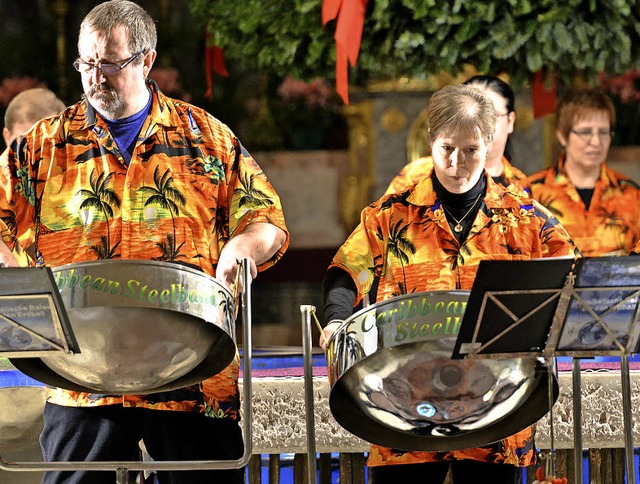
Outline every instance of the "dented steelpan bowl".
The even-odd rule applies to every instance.
[[[45,388],[43,384],[27,376],[13,367],[7,358],[0,357],[0,452],[39,448],[39,436],[43,427],[43,413],[45,402]]]
[[[58,267],[52,271],[80,350],[77,354],[56,353],[38,358],[15,358],[11,361],[19,370],[49,385],[79,391],[122,394],[152,393],[174,389],[197,383],[223,370],[235,357],[235,302],[229,291],[212,277],[195,269],[180,264],[137,260],[114,260],[76,263]]]
[[[400,296],[362,309],[344,322],[329,340],[327,351],[330,385],[330,409],[338,423],[356,436],[378,445],[405,450],[444,451],[476,447],[495,442],[514,434],[534,423],[546,414],[557,397],[558,387],[554,374],[538,358],[454,359],[450,358],[469,295],[469,291],[434,291]],[[552,379],[552,403],[549,396],[549,378]]]

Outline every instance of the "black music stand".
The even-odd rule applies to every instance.
[[[453,358],[461,358],[470,355],[474,357],[509,357],[542,356],[566,280],[575,263],[573,259],[565,258],[518,261],[481,261],[469,298],[453,352]]]
[[[12,358],[27,358],[50,355],[54,352],[79,353],[80,351],[54,278],[51,269],[47,267],[30,267],[26,268],[0,268],[0,354]]]
[[[621,356],[621,366],[626,460],[627,476],[635,475],[633,456],[632,425],[629,368],[629,354],[639,352],[640,329],[637,324],[640,314],[640,257],[617,257],[585,258],[574,261],[570,259],[551,259],[520,262],[498,261],[485,261],[481,262],[462,323],[453,356],[485,358],[522,356],[526,354],[553,359],[557,356],[573,356],[574,447],[576,479],[582,481],[582,458],[580,358],[607,355]],[[551,448],[553,456],[553,417],[551,413]]]

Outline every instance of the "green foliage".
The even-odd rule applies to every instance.
[[[620,73],[640,65],[640,0],[370,0],[366,16],[359,61],[349,75],[351,83],[362,83],[369,79],[393,79],[404,75],[419,79],[443,71],[453,74],[461,73],[467,64],[482,72],[507,73],[515,84],[527,82],[532,73],[544,68],[556,74],[560,83],[569,83],[577,75],[592,81],[599,72]],[[334,20],[324,29],[321,22],[321,0],[192,0],[193,17],[203,19],[230,62],[237,62],[245,69],[257,69],[281,77],[289,74],[301,79],[310,80],[316,77],[333,78],[335,70]]]

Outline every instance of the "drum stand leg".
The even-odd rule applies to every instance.
[[[245,449],[243,455],[239,460],[225,462],[232,463],[230,467],[224,468],[242,468],[248,464],[252,455],[252,425],[253,421],[252,410],[252,329],[251,282],[250,262],[247,257],[239,261],[239,269],[241,273],[243,286],[241,299],[242,309],[243,341],[243,419],[243,432]]]
[[[575,483],[583,484],[582,439],[582,432],[581,381],[581,377],[580,358],[572,358],[572,374],[573,396],[573,404],[574,456],[574,463]]]
[[[633,420],[631,402],[631,391],[629,369],[629,356],[625,354],[621,356],[620,363],[623,405],[625,452],[625,460],[627,480],[629,484],[638,482],[635,470],[634,461],[633,430]]]
[[[311,315],[315,312],[315,307],[310,305],[301,305],[300,308],[302,315],[302,333],[303,339],[304,373],[305,405],[305,410],[307,441],[307,464],[308,478],[307,482],[310,484],[316,484],[316,471],[317,467],[316,452],[315,429],[313,376],[312,357]]]
[[[556,466],[556,454],[554,432],[554,416],[553,412],[554,398],[554,381],[551,370],[549,371],[548,386],[549,416],[549,425],[550,443],[549,456],[547,461],[545,464],[545,476],[555,476]],[[551,358],[546,364],[556,366],[556,358]],[[557,368],[555,370],[557,373]]]

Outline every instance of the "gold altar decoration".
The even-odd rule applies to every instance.
[[[375,170],[374,164],[376,148],[373,109],[373,103],[369,99],[358,103],[350,104],[344,108],[344,114],[347,122],[349,134],[349,164],[348,173],[344,180],[340,190],[341,220],[348,234],[356,227],[360,220],[360,212],[369,202],[372,183]]]

